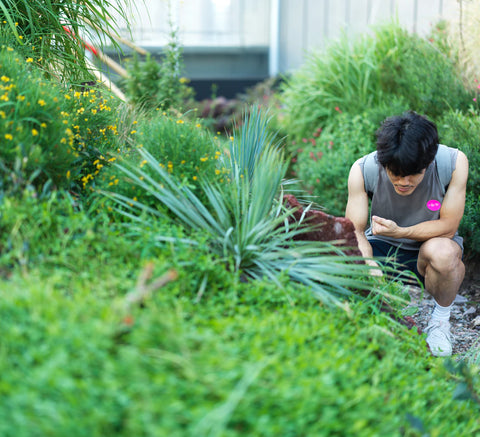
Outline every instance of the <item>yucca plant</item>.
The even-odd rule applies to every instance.
[[[38,55],[36,61],[52,72],[66,78],[70,81],[80,81],[89,79],[88,70],[85,60],[85,48],[80,36],[89,41],[95,41],[102,45],[106,43],[118,47],[116,40],[108,35],[116,35],[116,24],[119,19],[128,23],[128,12],[133,3],[129,0],[59,0],[55,1],[47,0],[0,0],[0,23],[4,23],[14,40],[20,45],[31,44]]]
[[[325,303],[340,303],[339,297],[352,295],[352,289],[369,289],[372,284],[367,280],[368,270],[365,265],[353,263],[355,259],[344,256],[339,248],[329,243],[293,241],[293,237],[309,229],[308,224],[293,222],[292,212],[282,204],[282,194],[287,183],[284,179],[287,167],[282,151],[267,132],[268,119],[264,113],[253,107],[245,117],[241,133],[232,140],[229,153],[225,154],[223,163],[230,171],[229,181],[222,184],[205,181],[201,185],[207,200],[204,204],[188,187],[178,185],[147,150],[139,147],[138,151],[153,171],[153,177],[139,167],[116,165],[131,183],[135,184],[157,199],[163,210],[158,210],[114,192],[103,193],[116,201],[122,213],[133,220],[132,227],[137,223],[144,228],[158,216],[170,217],[192,231],[196,231],[206,238],[210,250],[224,261],[227,266],[247,278],[256,279],[266,277],[281,286],[278,275],[284,271],[293,281],[310,286],[315,296]],[[168,238],[156,236],[157,241],[164,241]],[[192,238],[188,243],[197,244]]]

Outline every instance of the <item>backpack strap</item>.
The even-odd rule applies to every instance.
[[[449,147],[439,144],[438,150],[435,159],[438,176],[442,186],[445,192],[447,191],[453,172],[452,159]]]
[[[378,163],[376,157],[376,151],[375,151],[365,156],[363,168],[363,173],[365,190],[367,194],[370,199],[372,198],[376,188],[379,174]]]

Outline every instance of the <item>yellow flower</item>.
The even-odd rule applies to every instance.
[[[7,118],[6,117],[6,113],[4,111],[0,111],[0,117],[3,119]]]
[[[200,122],[199,124],[198,122],[196,125],[197,128],[200,128],[201,126]]]
[[[70,179],[70,176],[71,174],[69,169],[66,174],[67,179]]]
[[[10,134],[5,134],[5,139],[9,140],[13,140],[13,136]]]
[[[76,91],[74,94],[75,99],[76,98],[80,98],[82,94],[80,92]]]
[[[216,175],[218,175],[222,172],[220,170],[216,169],[215,172]]]
[[[71,98],[72,97],[68,94],[66,94],[64,95],[65,99],[70,100]]]
[[[176,124],[177,123],[178,124],[182,124],[185,122],[182,120],[177,120]]]
[[[29,57],[26,59],[27,64],[28,63],[32,63],[33,62],[33,58]]]
[[[206,162],[208,159],[208,157],[202,157],[204,158],[200,158],[201,163],[202,162]]]
[[[7,95],[5,93],[4,95],[0,96],[0,101],[7,101],[5,102],[9,101],[9,99]]]
[[[197,176],[193,176],[193,180],[195,181],[199,178]]]
[[[32,129],[32,134],[33,136],[37,136],[39,134],[38,130],[34,129]]]
[[[42,128],[46,128],[47,126],[48,125],[44,122],[42,122],[41,125]]]
[[[129,133],[132,134],[134,134],[138,131],[134,130],[133,130]]]
[[[230,136],[230,140],[233,141],[234,141],[234,137],[232,136]]]
[[[38,100],[38,104],[43,107],[44,105],[45,107],[45,101],[43,99],[39,99],[41,100]]]
[[[17,100],[19,101],[23,101],[25,100],[25,96],[21,95],[19,95],[18,97],[17,95]]]

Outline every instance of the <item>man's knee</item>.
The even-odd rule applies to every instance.
[[[429,265],[438,271],[446,273],[462,267],[463,265],[461,260],[462,256],[462,251],[459,245],[454,241],[448,238],[434,238],[423,243],[420,250],[418,264],[420,269],[424,271],[427,265]]]

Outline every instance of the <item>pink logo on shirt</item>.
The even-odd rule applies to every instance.
[[[433,200],[429,200],[426,205],[429,210],[433,211],[437,211],[441,209],[441,202],[437,200],[431,199]]]

